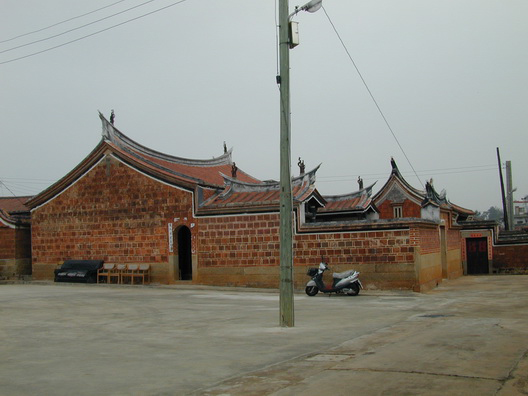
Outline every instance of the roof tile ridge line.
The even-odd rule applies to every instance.
[[[237,172],[241,173],[248,177],[249,178],[256,180],[259,183],[263,183],[262,181],[244,171],[244,170],[237,168]],[[230,151],[231,152],[232,148]],[[231,161],[230,163],[232,163]]]
[[[338,201],[341,200],[345,200],[348,198],[354,198],[365,195],[369,198],[372,194],[372,190],[377,181],[370,185],[354,192],[347,193],[343,194],[333,195],[323,195],[324,198],[330,200],[334,200]]]
[[[227,193],[225,189],[223,190],[216,188],[217,191],[210,197],[202,202],[202,203],[198,205],[198,208],[202,208],[207,206],[212,202],[218,198],[224,196],[222,195],[227,194]],[[200,189],[211,188],[198,185],[197,188]]]
[[[422,190],[419,190],[411,186],[403,177],[399,172],[399,169],[396,174],[393,169],[391,172],[389,177],[385,183],[380,189],[373,197],[374,200],[379,200],[383,195],[387,191],[383,191],[392,183],[400,183],[402,187],[406,187],[411,193],[415,195],[415,198],[419,198],[423,201],[426,196],[426,192]]]
[[[5,210],[0,208],[0,218],[2,218],[7,221],[11,220],[11,218],[10,213]]]
[[[328,203],[325,198],[321,195],[315,186],[314,187],[312,191],[311,191],[306,200],[307,201],[312,198],[316,200],[322,207],[326,207],[326,206]],[[322,202],[321,200],[322,198]]]
[[[311,189],[311,193],[316,190],[314,183],[315,183],[315,173],[316,169],[312,171],[307,174],[303,175],[299,188],[299,190],[296,195],[295,193],[294,200],[301,202],[301,197],[303,196]],[[292,184],[295,185],[294,181]]]
[[[452,202],[448,199],[448,202],[454,210],[457,210],[457,208],[468,211],[472,211],[470,212],[474,213],[476,212],[471,209],[466,208]]]
[[[232,184],[225,184],[224,190],[217,194],[212,197],[213,198],[219,198],[224,199],[232,195],[233,191],[233,189]]]
[[[16,229],[17,224],[15,220],[9,216],[0,209],[0,224],[3,224],[9,228],[14,229]]]
[[[399,171],[399,169],[397,169],[397,174],[394,174],[396,178],[402,182],[408,189],[412,191],[416,194],[421,196],[424,197],[427,195],[426,191],[418,189],[412,186],[403,176]]]
[[[313,198],[314,199],[322,206],[320,207],[325,207],[328,202],[319,194],[315,186],[313,185],[307,185],[309,186],[300,193],[296,195],[295,200],[296,201],[300,203],[309,201],[309,200]],[[306,197],[302,200],[300,199],[304,196]],[[321,199],[318,198],[323,198],[321,202]]]
[[[268,183],[254,183],[244,182],[228,176],[220,172],[219,173],[224,180],[225,192],[221,193],[218,197],[224,198],[230,195],[235,192],[259,192],[271,190],[278,190],[280,186],[278,182]]]
[[[280,182],[276,181],[271,182],[267,182],[253,183],[241,181],[235,178],[228,176],[221,172],[219,172],[224,179],[225,185],[230,184],[234,186],[234,191],[241,192],[243,192],[239,190],[237,191],[236,186],[245,187],[253,190],[251,191],[262,191],[271,188],[280,188]],[[299,176],[292,178],[292,184],[301,185],[308,176],[310,185],[314,184],[315,180],[315,174],[316,172],[322,164],[320,164],[312,170]]]
[[[100,111],[99,114],[103,127],[103,139],[109,140],[113,143],[119,145],[116,140],[119,140],[129,146],[147,155],[170,162],[186,165],[195,166],[212,166],[227,165],[232,163],[232,152],[233,148],[229,149],[227,153],[222,154],[221,156],[210,159],[194,159],[178,157],[157,151],[147,147],[135,141],[119,130],[107,120]]]
[[[292,184],[298,183],[301,184],[307,176],[309,179],[309,184],[314,184],[316,179],[315,175],[319,168],[321,167],[322,163],[321,163],[311,170],[300,175],[292,178]]]
[[[389,181],[393,174],[394,175],[400,180],[402,181],[402,183],[417,194],[422,196],[422,197],[427,195],[427,193],[425,190],[421,190],[414,187],[404,178],[399,169],[395,161],[391,158],[391,164],[392,168],[391,173],[391,177],[389,177]]]
[[[117,146],[122,150],[128,154],[140,160],[153,167],[171,174],[172,175],[187,179],[192,181],[198,184],[204,185],[211,186],[211,185],[203,180],[178,172],[172,170],[156,163],[146,158],[142,157],[127,147],[121,147]]]
[[[108,143],[101,139],[97,145],[72,169],[59,179],[26,201],[24,204],[32,210],[37,206],[41,205],[34,202],[39,202],[39,199],[47,194],[52,193],[53,198],[56,194],[52,191],[65,183],[67,184],[60,189],[62,191],[77,180],[79,174],[85,174],[82,170],[90,162],[91,158],[95,163],[100,160],[92,158],[97,158],[98,153],[102,154],[103,146]],[[50,198],[44,198],[42,202],[47,202]],[[92,165],[88,165],[89,168]]]

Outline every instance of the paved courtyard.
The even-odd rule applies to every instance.
[[[0,284],[0,395],[294,395],[321,392],[334,395],[528,395],[528,276],[482,276],[462,278],[447,282],[429,293],[364,291],[357,297],[295,295],[296,326],[292,328],[279,328],[278,295],[276,291],[178,286],[142,287],[99,285],[39,284]]]

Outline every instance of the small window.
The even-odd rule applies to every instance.
[[[394,218],[401,218],[403,217],[403,213],[402,206],[397,206],[393,207],[393,212]]]

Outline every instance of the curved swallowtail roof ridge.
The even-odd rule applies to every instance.
[[[224,183],[226,187],[230,187],[233,192],[262,191],[273,189],[277,189],[281,186],[279,181],[267,181],[256,183],[242,181],[236,178],[230,177],[221,173],[221,174],[224,179]],[[317,170],[320,168],[321,164],[310,171],[296,177],[292,178],[292,187],[300,186],[304,184],[311,185],[315,184]]]
[[[372,190],[374,186],[377,182],[375,182],[370,185],[359,190],[354,192],[338,195],[324,195],[324,198],[328,201],[341,201],[353,199],[363,196],[370,197],[372,194]]]
[[[122,149],[131,149],[141,154],[175,164],[194,166],[201,166],[206,167],[228,165],[232,164],[232,149],[230,149],[221,156],[210,159],[192,159],[174,156],[156,151],[138,143],[120,131],[112,124],[107,120],[101,112],[98,113],[102,123],[102,136],[104,140],[112,143]]]

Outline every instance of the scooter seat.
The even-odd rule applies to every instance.
[[[348,277],[352,275],[357,271],[354,270],[350,270],[340,273],[333,273],[333,278],[342,279]]]

